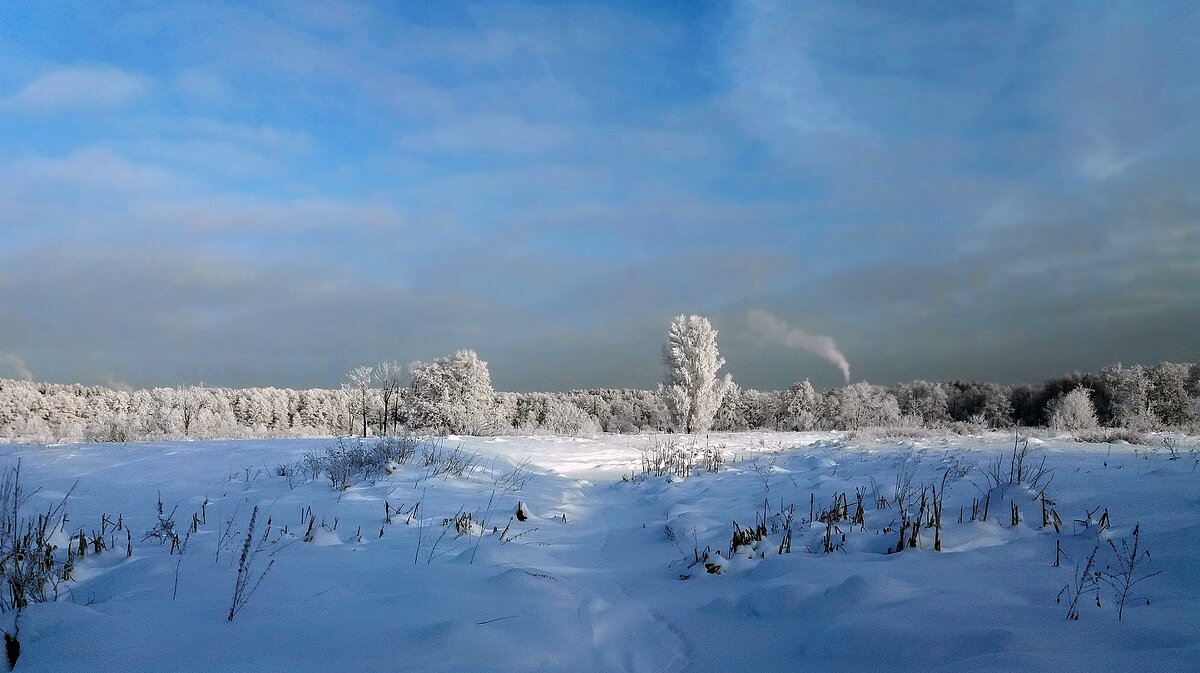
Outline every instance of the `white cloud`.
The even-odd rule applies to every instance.
[[[177,91],[187,97],[194,99],[209,101],[225,99],[231,94],[224,80],[212,73],[197,69],[189,69],[182,72],[175,77],[173,84]]]
[[[91,194],[160,195],[168,191],[176,191],[183,182],[174,176],[161,170],[131,162],[119,154],[105,147],[91,146],[78,149],[63,157],[35,157],[0,165],[0,177],[6,184],[33,191],[40,189],[53,189],[61,197],[64,190],[68,194],[83,192]]]
[[[2,109],[43,112],[66,110],[88,110],[120,106],[143,94],[148,88],[148,81],[144,77],[109,66],[76,66],[51,71],[26,84],[20,91],[0,103]]]

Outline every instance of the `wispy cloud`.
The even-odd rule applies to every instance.
[[[114,67],[85,65],[57,69],[41,75],[1,102],[0,109],[28,112],[53,112],[70,110],[83,111],[116,107],[126,104],[146,92],[149,87],[149,80],[145,77]]]
[[[53,379],[192,381],[197,368],[176,360],[177,342],[200,348],[235,334],[246,356],[205,350],[207,380],[292,384],[336,383],[343,351],[368,359],[429,357],[465,345],[492,359],[497,381],[519,388],[654,384],[661,331],[672,314],[700,311],[727,325],[747,324],[749,307],[770,308],[757,340],[737,327],[722,333],[732,372],[749,387],[787,386],[800,347],[823,352],[836,367],[813,367],[817,385],[844,381],[850,351],[856,376],[873,380],[925,377],[1033,378],[1112,359],[1187,357],[1196,321],[1200,156],[1197,13],[1176,7],[1070,3],[885,4],[735,0],[725,11],[694,3],[443,3],[433,15],[421,4],[164,2],[125,8],[84,44],[54,38],[75,18],[28,9],[1,45],[0,100],[14,133],[0,134],[0,310],[26,341],[1,342]],[[70,328],[72,318],[98,314],[89,332]],[[1104,334],[1085,349],[1063,340]],[[287,362],[265,367],[286,341]],[[156,265],[160,259],[193,271],[182,275]]]

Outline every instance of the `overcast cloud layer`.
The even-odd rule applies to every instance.
[[[84,383],[336,386],[355,363],[432,358],[468,346],[489,361],[497,388],[516,390],[655,385],[666,324],[676,313],[705,313],[718,329],[728,369],[744,387],[779,388],[806,377],[823,387],[841,384],[842,371],[822,356],[761,337],[749,317],[762,310],[799,333],[832,338],[858,380],[944,379],[1034,380],[1114,362],[1200,361],[1200,7],[1195,2],[867,3],[334,3],[289,2],[4,3],[0,18],[0,376]]]

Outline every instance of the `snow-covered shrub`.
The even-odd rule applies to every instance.
[[[661,477],[671,473],[681,477],[689,477],[693,464],[692,447],[685,447],[679,439],[672,437],[657,437],[652,440],[651,445],[642,450],[641,461],[641,469],[642,473]]]
[[[1050,425],[1057,430],[1089,430],[1098,427],[1098,422],[1094,406],[1091,400],[1090,391],[1084,388],[1077,388],[1051,402],[1050,415]]]
[[[375,479],[392,472],[398,467],[407,463],[415,456],[419,441],[409,437],[385,437],[368,446],[358,439],[348,442],[339,438],[335,447],[328,448],[323,455],[310,453],[305,456],[298,468],[311,480],[323,475],[330,480],[331,487],[336,490],[346,489],[364,481]]]
[[[970,436],[983,434],[987,429],[986,425],[979,423],[975,423],[967,421],[957,421],[946,424],[946,429],[958,435]]]
[[[902,425],[872,428],[865,428],[852,432],[846,437],[846,441],[854,441],[858,442],[903,439],[925,439],[943,436],[943,431],[910,425]]]
[[[624,416],[614,415],[605,423],[604,431],[609,433],[620,434],[637,434],[641,429],[628,418]]]
[[[596,420],[573,403],[557,399],[552,399],[546,408],[541,427],[545,431],[555,435],[570,436],[589,436],[597,434],[600,430],[599,425]]]
[[[73,560],[71,551],[56,552],[61,547],[71,547],[74,538],[67,539],[63,532],[66,524],[65,495],[57,505],[28,517],[22,511],[32,493],[26,492],[21,482],[19,463],[16,467],[6,467],[0,477],[0,581],[5,589],[0,592],[0,613],[20,612],[32,603],[50,602],[57,599],[59,583],[71,579]],[[79,544],[87,551],[86,539],[81,531]],[[5,631],[5,635],[15,640],[15,635]],[[16,660],[10,656],[10,664]]]
[[[473,473],[478,466],[479,452],[466,452],[460,447],[446,449],[433,442],[424,446],[421,456],[421,467],[426,469],[425,478],[447,475],[448,476],[465,477]]]
[[[1142,445],[1147,445],[1151,443],[1149,437],[1143,432],[1121,428],[1113,429],[1097,429],[1090,431],[1078,432],[1073,435],[1075,441],[1083,443],[1113,443],[1121,441],[1131,444]]]
[[[697,467],[716,474],[724,466],[725,456],[722,450],[724,445],[713,446],[706,443],[703,448],[698,447],[694,440],[687,443],[677,437],[658,437],[653,439],[650,445],[642,450],[641,461],[642,473],[661,477],[670,474],[680,477],[688,477]]]
[[[1012,485],[1021,485],[1035,492],[1044,489],[1053,477],[1054,468],[1046,468],[1045,463],[1046,459],[1044,454],[1039,462],[1034,456],[1028,440],[1015,435],[1011,455],[1000,454],[993,462],[981,467],[990,489]]]

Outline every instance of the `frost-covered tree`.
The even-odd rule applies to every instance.
[[[500,403],[507,409],[511,403],[511,425],[522,432],[538,434],[543,433],[562,436],[583,436],[597,434],[601,427],[596,417],[586,411],[564,394],[528,393],[518,395],[500,394]]]
[[[1102,372],[1102,379],[1111,400],[1111,422],[1113,426],[1123,427],[1135,430],[1150,430],[1157,424],[1151,410],[1151,381],[1146,369],[1140,365],[1126,367],[1118,363],[1105,368]]]
[[[451,433],[484,434],[494,433],[498,426],[494,395],[487,363],[479,359],[476,353],[470,350],[460,350],[451,356],[428,362],[415,362],[410,366],[411,386],[406,399],[406,416],[411,427]]]
[[[947,411],[951,420],[983,424],[993,427],[1002,427],[1011,425],[1013,411],[1008,388],[998,384],[988,383],[955,381],[939,384],[947,394]]]
[[[883,427],[895,425],[900,417],[899,405],[895,397],[884,389],[865,382],[860,382],[834,390],[827,396],[828,415],[838,429],[850,430],[867,427]]]
[[[916,381],[896,386],[894,390],[902,414],[919,420],[924,427],[935,427],[949,419],[949,397],[944,387],[940,383],[925,381]]]
[[[1084,430],[1097,428],[1098,423],[1094,406],[1088,389],[1079,387],[1059,397],[1052,401],[1049,416],[1051,427],[1057,430]]]
[[[671,323],[663,354],[668,373],[661,389],[675,430],[687,433],[704,432],[709,430],[731,379],[727,374],[724,380],[717,379],[717,372],[726,362],[719,354],[716,340],[717,332],[705,317],[680,315]]]
[[[204,406],[203,389],[179,387],[175,392],[175,403],[178,409],[178,416],[180,427],[184,436],[191,436],[195,428],[196,422],[201,410]]]
[[[1149,397],[1151,410],[1159,422],[1170,427],[1185,427],[1195,419],[1188,390],[1190,372],[1192,368],[1191,364],[1163,362],[1149,370],[1150,386]]]
[[[822,412],[824,407],[823,398],[814,388],[809,380],[805,380],[792,385],[782,396],[779,418],[779,428],[785,430],[797,430],[804,431],[816,429],[821,419]]]
[[[742,394],[742,408],[745,414],[745,426],[750,429],[775,429],[779,423],[779,416],[782,406],[782,395],[777,391],[761,391],[753,389],[743,389]]]
[[[730,432],[743,431],[749,429],[748,421],[749,411],[746,403],[747,399],[739,385],[734,382],[730,381],[720,406],[714,418],[712,430]]]
[[[263,389],[252,388],[237,391],[237,397],[234,403],[233,408],[238,424],[246,428],[261,431],[271,426],[274,418],[273,408],[268,396],[264,394]]]

